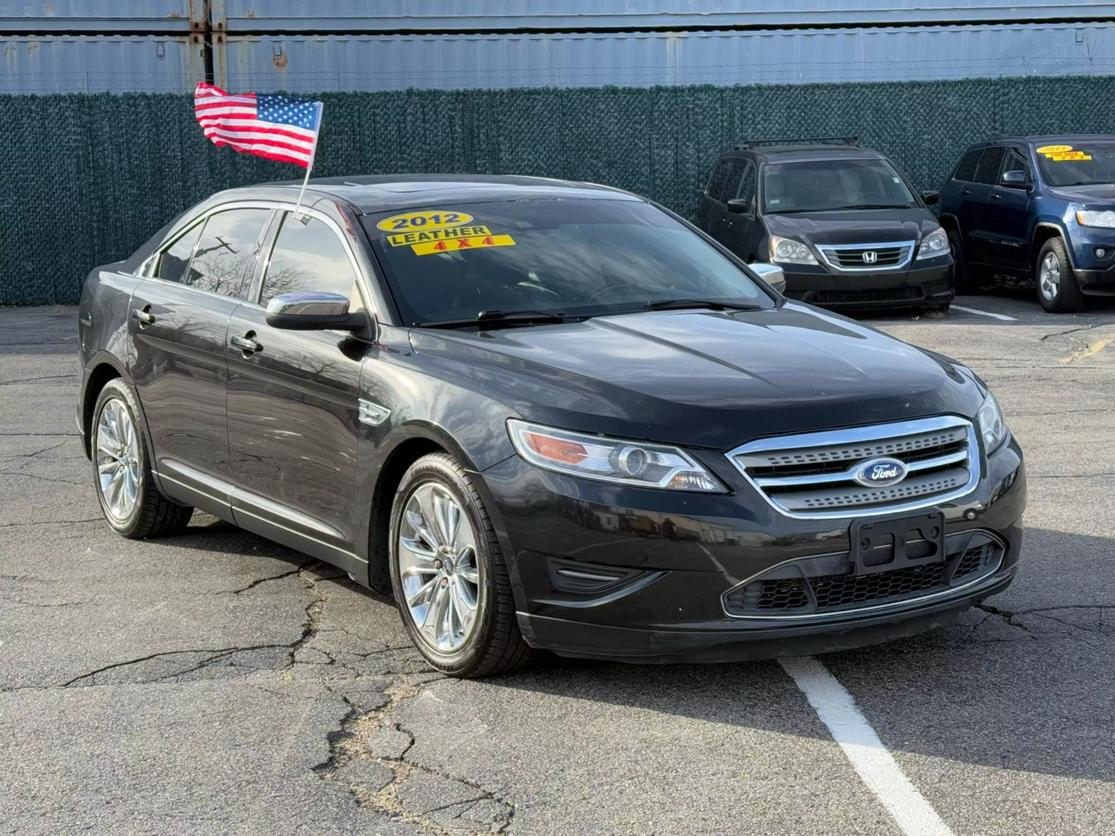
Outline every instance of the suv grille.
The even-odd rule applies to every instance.
[[[1004,550],[1000,543],[984,532],[966,533],[949,536],[955,547],[948,552],[944,561],[863,575],[847,574],[847,559],[842,561],[844,574],[814,574],[833,569],[831,556],[798,560],[775,568],[769,574],[794,575],[790,577],[757,578],[730,590],[723,597],[725,612],[734,616],[822,615],[893,603],[964,587],[995,572],[1001,563]]]
[[[896,269],[904,266],[909,262],[915,245],[915,241],[904,241],[875,244],[819,245],[818,249],[828,264],[839,270],[861,270]]]
[[[771,504],[788,516],[813,517],[861,516],[930,506],[963,496],[974,488],[979,478],[979,455],[974,428],[969,421],[954,416],[762,440],[743,445],[727,455]],[[907,467],[907,476],[895,484],[882,486],[863,485],[855,479],[859,470],[872,459],[896,458]]]

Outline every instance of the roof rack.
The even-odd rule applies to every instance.
[[[859,146],[858,137],[854,136],[839,137],[791,138],[784,138],[753,140],[747,140],[735,146],[735,150],[742,150],[760,146],[781,145],[838,145]]]

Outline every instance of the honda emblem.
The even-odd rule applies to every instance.
[[[865,264],[874,264],[877,262],[878,256],[877,252],[872,250],[862,252],[862,259]]]

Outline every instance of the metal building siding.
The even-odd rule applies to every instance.
[[[213,26],[234,33],[373,33],[403,30],[484,31],[535,29],[559,30],[761,26],[771,27],[827,25],[965,23],[1115,18],[1115,4],[1092,0],[1059,3],[1034,0],[786,0],[762,3],[751,0],[539,0],[473,0],[467,4],[456,0],[385,0],[331,0],[327,10],[307,6],[305,0],[211,0]]]
[[[0,94],[96,92],[185,92],[204,77],[202,47],[194,35],[152,36],[37,37],[33,36],[0,37]]]
[[[84,32],[112,33],[141,32],[185,33],[190,31],[192,22],[201,23],[204,17],[204,0],[0,0],[0,33],[4,34],[57,32],[61,33]]]
[[[294,92],[419,89],[486,89],[539,87],[777,84],[824,82],[918,80],[1033,75],[1094,75],[1115,72],[1115,24],[1069,25],[1034,25],[707,32],[363,36],[223,36],[214,53],[216,82],[232,89],[287,90]]]

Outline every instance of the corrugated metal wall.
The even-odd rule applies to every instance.
[[[230,88],[305,92],[564,87],[761,84],[1101,74],[1115,71],[1115,2],[1040,3],[1033,0],[789,0],[762,5],[748,0],[476,0],[470,4],[440,0],[333,0],[325,10],[297,0],[185,0],[0,0],[0,47],[4,59],[0,93],[187,91],[211,72],[213,80]]]

